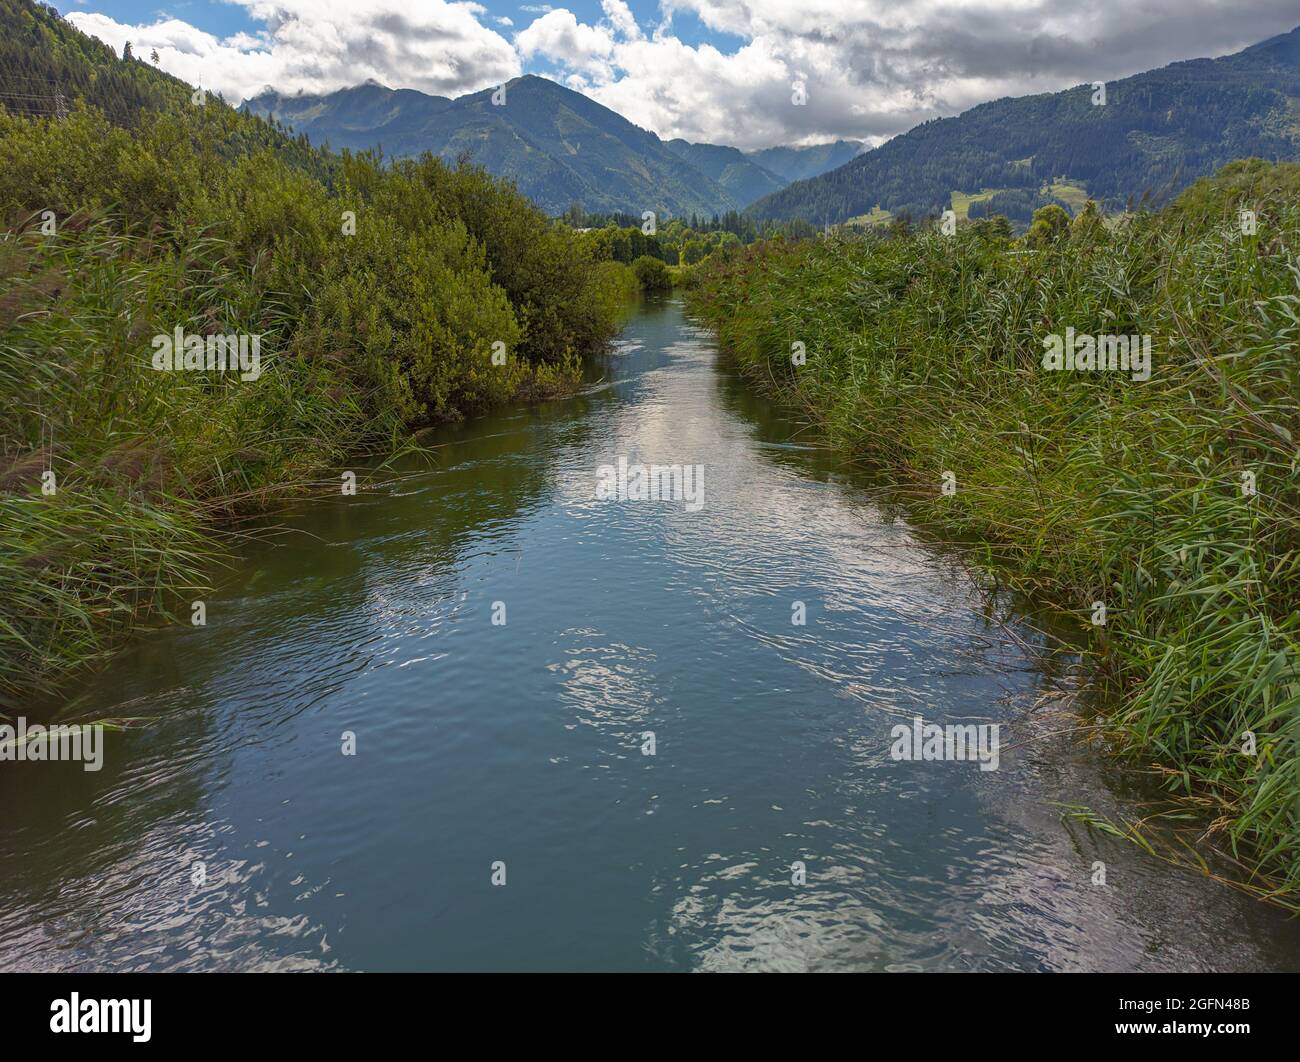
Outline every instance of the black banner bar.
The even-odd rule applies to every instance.
[[[1294,975],[961,975],[862,975],[836,979],[784,976],[685,978],[665,975],[243,974],[19,974],[0,976],[8,1044],[94,1048],[113,1042],[135,1046],[234,1048],[283,1044],[297,1049],[396,1046],[434,1036],[447,1046],[453,1036],[471,1034],[486,1050],[524,1039],[535,1046],[558,1035],[571,1044],[620,1042],[649,1045],[662,1033],[664,1046],[682,1047],[689,1027],[710,1026],[731,1044],[810,1049],[832,1032],[825,1019],[843,1028],[851,1016],[864,1046],[882,1037],[915,1039],[918,1050],[971,1043],[1083,1047],[1127,1043],[1141,1050],[1206,1045],[1219,1052],[1291,1041],[1298,983]]]

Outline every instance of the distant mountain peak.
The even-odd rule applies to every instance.
[[[1106,83],[1105,103],[1094,104],[1091,84],[1058,92],[984,102],[956,116],[927,121],[825,174],[796,182],[751,205],[747,211],[758,220],[840,223],[855,217],[878,221],[902,213],[921,218],[945,210],[1004,213],[1021,222],[1040,204],[1059,201],[1075,209],[1089,197],[1115,208],[1148,196],[1157,202],[1235,159],[1256,156],[1277,161],[1300,160],[1300,128],[1294,107],[1300,98],[1300,32],[1299,28],[1224,57],[1188,60]],[[758,152],[749,156],[776,168]]]
[[[1237,54],[1237,58],[1249,60],[1260,59],[1290,67],[1300,67],[1300,25],[1292,30],[1272,37],[1248,47]]]
[[[525,74],[506,82],[506,106],[494,106],[494,87],[450,99],[407,89],[392,90],[374,79],[324,95],[285,96],[268,87],[241,108],[278,121],[320,143],[357,150],[380,147],[391,157],[410,157],[429,150],[449,161],[466,156],[491,172],[508,178],[547,211],[558,215],[576,203],[592,213],[657,211],[662,217],[724,214],[784,187],[790,178],[737,148],[675,140],[668,143],[582,93],[541,75]],[[800,176],[821,172],[851,156],[859,145],[840,142],[811,149],[779,149],[782,163],[793,166]]]

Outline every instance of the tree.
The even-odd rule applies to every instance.
[[[992,241],[1009,240],[1013,237],[1013,231],[1010,221],[1005,215],[997,214],[992,216],[978,220],[973,223],[974,230],[980,238]]]
[[[156,65],[158,64],[160,57],[155,47],[151,52],[150,61]]]
[[[1025,236],[1025,243],[1031,247],[1043,247],[1053,244],[1069,231],[1071,220],[1069,213],[1057,204],[1050,204],[1035,210],[1032,222]]]
[[[672,286],[672,278],[667,267],[661,260],[647,255],[643,255],[635,260],[632,267],[643,292],[659,292],[671,290]]]
[[[131,42],[128,41],[124,44],[122,58],[124,62],[132,61],[134,57]]]

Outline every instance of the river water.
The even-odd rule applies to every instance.
[[[1143,798],[1139,787],[1070,734],[1033,631],[991,622],[957,563],[884,508],[855,471],[726,371],[710,338],[671,301],[638,312],[590,388],[570,399],[504,413],[439,432],[435,468],[359,495],[306,502],[276,521],[281,533],[247,548],[207,603],[207,625],[149,631],[73,692],[63,718],[130,717],[150,724],[109,736],[101,772],[70,764],[3,764],[0,776],[0,969],[1221,970],[1300,968],[1300,925],[1228,888],[1062,821],[1060,803],[1120,814]],[[892,760],[892,728],[917,717],[1002,726],[998,770],[968,762]],[[622,457],[633,463],[704,465],[704,504],[597,500],[597,469]]]

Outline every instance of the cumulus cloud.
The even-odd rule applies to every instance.
[[[608,58],[613,77],[587,79],[583,90],[631,120],[665,135],[732,144],[745,148],[818,142],[837,137],[879,142],[931,118],[954,114],[989,99],[1062,89],[1084,82],[1115,79],[1182,59],[1226,54],[1300,23],[1293,0],[1250,0],[1229,6],[1213,0],[1095,0],[1080,5],[1039,0],[661,0],[664,21],[649,40],[619,40]],[[739,40],[723,52],[710,45],[687,46],[671,32],[672,18],[689,12],[708,28]],[[805,88],[804,105],[794,104],[796,82]]]
[[[458,95],[501,83],[523,72],[518,54],[506,39],[478,21],[486,10],[478,3],[425,0],[416,5],[401,0],[235,0],[266,28],[255,37],[243,33],[223,40],[171,17],[145,25],[122,24],[103,14],[73,12],[68,21],[119,50],[129,40],[138,56],[157,49],[161,68],[185,80],[220,92],[229,99],[248,98],[269,84],[282,92],[324,93],[372,79],[396,87],[408,87],[439,95]]]
[[[609,24],[616,33],[627,40],[637,40],[642,37],[642,33],[625,0],[601,0],[601,7]]]
[[[546,13],[515,35],[514,43],[520,54],[526,59],[541,56],[572,71],[587,73],[601,80],[608,80],[614,76],[608,60],[614,48],[614,39],[610,32],[602,26],[589,26],[578,22],[575,16],[566,9],[555,9]]]
[[[566,8],[534,3],[518,9],[536,16],[508,40],[512,22],[464,0],[235,0],[265,29],[222,40],[170,17],[146,26],[123,25],[104,15],[74,12],[69,20],[118,49],[129,39],[140,56],[156,47],[164,70],[237,98],[253,94],[269,83],[281,91],[326,92],[371,78],[388,85],[452,96],[496,85],[530,68],[554,76],[659,135],[752,148],[850,138],[876,143],[932,117],[953,114],[985,100],[1113,79],[1180,59],[1227,54],[1300,22],[1292,0],[1096,0],[1074,5],[1035,0],[660,0],[655,25],[640,26],[625,0],[601,0],[600,14],[586,23]],[[673,19],[690,16],[716,34],[716,43],[687,44],[673,31]],[[794,103],[796,82],[805,88],[806,103]]]

